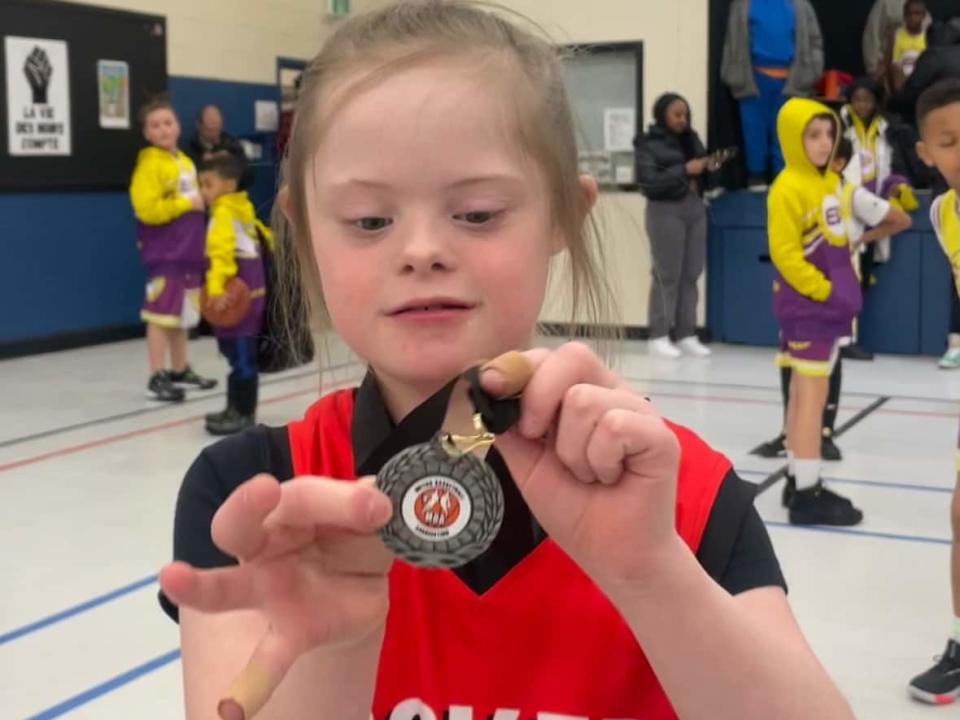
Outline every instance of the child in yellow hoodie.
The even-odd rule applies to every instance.
[[[947,79],[933,85],[920,96],[917,107],[917,121],[921,139],[917,146],[918,154],[928,166],[935,167],[946,181],[950,190],[935,199],[931,209],[931,218],[939,241],[950,262],[958,292],[960,292],[960,79]],[[951,580],[954,621],[946,649],[935,665],[911,680],[908,691],[916,699],[938,705],[952,703],[960,694],[960,451],[958,451],[956,485],[952,496],[951,513],[953,536],[951,555]]]
[[[846,231],[851,246],[855,268],[862,248],[907,230],[911,225],[910,217],[902,210],[898,199],[884,200],[866,187],[854,185]],[[842,461],[842,453],[834,441],[835,422],[838,414],[842,381],[843,352],[834,363],[829,380],[829,390],[822,420],[821,459],[825,461]],[[843,196],[848,192],[845,171],[847,164],[855,157],[854,146],[848,138],[843,137],[838,144],[831,166],[833,171],[841,178]],[[753,450],[752,454],[770,458],[783,457],[786,453],[786,431],[777,437]],[[790,364],[784,363],[780,370],[781,390],[783,398],[785,422],[787,417],[793,370]],[[795,479],[790,475],[784,493],[784,505],[788,506],[795,489]],[[852,336],[840,343],[846,347],[854,341]]]
[[[229,435],[253,426],[257,406],[258,384],[257,339],[262,330],[265,301],[265,276],[262,258],[263,245],[272,250],[273,238],[269,230],[257,220],[254,208],[246,192],[237,190],[244,173],[243,162],[224,151],[201,164],[200,177],[201,192],[211,211],[206,236],[206,254],[209,261],[205,284],[208,303],[223,303],[226,285],[231,278],[238,277],[246,284],[251,296],[250,307],[238,323],[229,327],[213,326],[219,348],[230,364],[231,371],[228,377],[227,406],[223,412],[206,415],[206,430],[214,435]]]
[[[821,450],[821,421],[828,394],[828,381],[838,357],[840,341],[850,335],[852,324],[862,306],[861,288],[851,260],[846,228],[852,209],[855,186],[843,187],[839,177],[830,167],[839,139],[840,124],[837,116],[825,106],[807,99],[794,98],[787,102],[778,115],[778,134],[787,166],[772,185],[768,198],[768,228],[770,253],[776,272],[773,288],[774,311],[781,331],[781,348],[777,364],[793,369],[787,406],[786,439],[789,473],[784,497],[792,524],[858,525],[863,514],[847,499],[826,488],[820,478]]]
[[[151,376],[148,382],[148,398],[176,402],[184,400],[184,387],[210,389],[216,385],[216,380],[201,377],[190,368],[187,355],[188,331],[199,323],[199,288],[205,265],[204,250],[204,205],[199,193],[195,168],[191,160],[177,146],[180,130],[175,112],[167,99],[157,99],[145,104],[140,113],[144,136],[150,144],[139,153],[130,188],[130,197],[137,223],[137,242],[147,273],[146,299],[140,317],[147,325],[148,352]],[[171,367],[165,364],[169,351]]]

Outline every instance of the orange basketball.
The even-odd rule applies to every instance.
[[[227,328],[233,327],[240,323],[248,312],[251,301],[250,291],[245,282],[238,277],[234,277],[226,282],[223,296],[225,300],[220,308],[216,308],[204,289],[201,301],[201,311],[204,319],[214,327]]]

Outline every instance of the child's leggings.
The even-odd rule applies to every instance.
[[[258,385],[258,373],[256,343],[256,337],[240,337],[238,338],[218,338],[218,347],[230,364],[231,371],[228,377],[227,400],[228,404],[244,416],[254,416],[257,407]]]

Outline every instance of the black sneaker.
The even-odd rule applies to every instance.
[[[750,452],[750,454],[765,458],[781,458],[786,456],[785,437],[782,433],[776,438],[759,446]]]
[[[855,508],[850,500],[835,493],[823,486],[822,482],[818,482],[814,487],[796,491],[790,500],[788,514],[790,523],[794,525],[810,525],[851,526],[859,524],[863,518],[863,514],[859,509]]]
[[[875,354],[862,348],[858,345],[854,344],[848,346],[842,347],[840,353],[842,358],[857,361],[874,361]]]
[[[220,436],[231,435],[245,430],[254,426],[255,422],[253,415],[241,415],[235,408],[230,407],[218,418],[208,418],[205,424],[206,429],[211,435]]]
[[[960,694],[960,645],[950,638],[943,655],[936,659],[936,664],[928,670],[912,679],[909,684],[908,689],[910,696],[923,702],[938,705],[952,704]]]
[[[166,402],[183,402],[185,395],[183,389],[177,387],[172,384],[169,378],[169,374],[163,370],[154,374],[149,380],[147,390],[147,397],[154,400]]]
[[[177,372],[171,371],[169,374],[171,382],[176,385],[194,389],[207,390],[214,388],[217,384],[218,380],[211,378],[205,378],[199,375],[188,365],[183,371]]]
[[[784,485],[781,496],[781,503],[784,508],[789,508],[791,502],[796,492],[796,482],[795,477],[786,474]]]
[[[832,436],[823,436],[821,444],[821,456],[822,460],[830,462],[837,462],[842,461],[842,453],[837,445],[836,445]]]
[[[230,408],[228,407],[220,412],[208,413],[205,416],[205,422],[209,424],[210,423],[218,423],[222,422],[229,413]]]

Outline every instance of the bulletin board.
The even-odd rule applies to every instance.
[[[166,54],[166,24],[165,17],[105,9],[51,0],[0,0],[0,192],[113,190],[127,187],[137,153],[144,144],[136,110],[150,97],[167,91]]]
[[[577,125],[580,170],[594,176],[602,187],[616,186],[626,188],[633,186],[635,168],[633,140],[643,121],[643,42],[623,42],[565,47],[562,66],[564,81]]]

